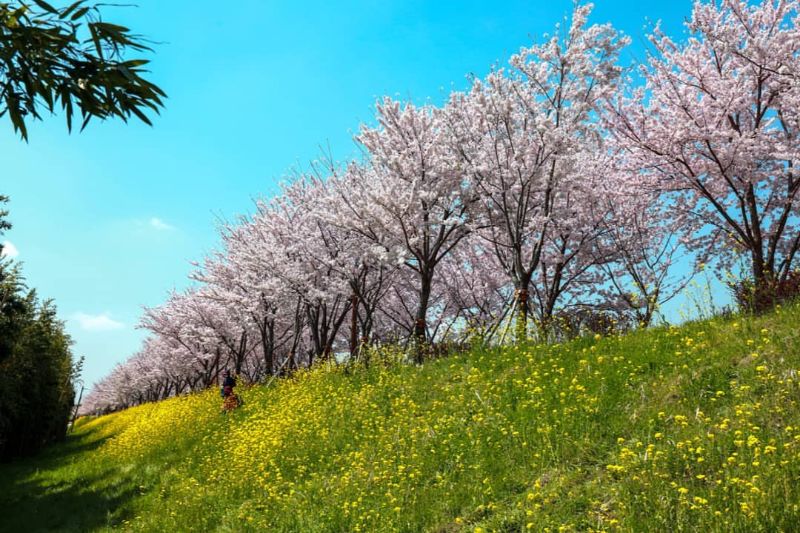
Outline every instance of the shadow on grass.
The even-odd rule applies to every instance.
[[[133,483],[119,476],[119,472],[86,463],[91,461],[91,454],[102,445],[106,438],[91,437],[94,430],[77,435],[68,437],[66,441],[50,446],[36,456],[0,464],[0,532],[11,531],[35,532],[39,531],[84,532],[119,524],[128,517],[122,505],[137,495]],[[74,468],[71,464],[80,456],[81,465]]]

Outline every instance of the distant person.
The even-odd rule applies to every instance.
[[[242,400],[233,390],[236,385],[236,378],[232,376],[230,371],[226,370],[224,373],[224,377],[221,389],[221,395],[223,399],[223,404],[222,411],[227,414],[243,404]]]
[[[233,394],[233,389],[236,385],[236,380],[231,374],[230,370],[225,370],[224,377],[221,389],[221,397],[225,398]]]

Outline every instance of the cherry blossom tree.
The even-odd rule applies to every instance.
[[[234,352],[240,347],[235,344],[234,335],[226,327],[226,323],[219,319],[224,317],[218,306],[214,306],[195,291],[189,291],[184,293],[173,292],[165,304],[156,308],[146,308],[140,323],[141,327],[151,331],[160,342],[159,348],[164,348],[163,359],[174,359],[175,381],[187,380],[186,386],[194,377],[189,369],[198,368],[197,374],[206,375],[206,385],[210,384],[212,378],[219,370],[220,365],[226,365],[231,358],[241,366],[241,357],[232,356],[228,350]],[[227,347],[223,360],[223,346]],[[155,352],[154,346],[150,346],[150,351]],[[179,390],[185,386],[181,382]]]
[[[476,335],[488,343],[507,313],[511,304],[513,287],[509,283],[508,276],[500,264],[497,256],[484,240],[474,234],[464,241],[443,261],[439,275],[443,289],[444,308],[450,309],[451,323],[462,321],[461,328],[469,335]]]
[[[255,215],[242,217],[235,223],[224,224],[220,229],[222,249],[206,259],[201,270],[192,275],[195,280],[215,288],[227,305],[242,310],[259,341],[265,375],[273,375],[296,350],[304,329],[304,322],[298,315],[303,309],[297,305],[301,298],[279,273],[278,268],[285,269],[284,254],[279,241],[279,235],[272,233],[264,223],[264,217],[270,214],[268,206],[260,201]]]
[[[800,94],[798,51],[798,2],[792,0],[760,1],[723,0],[719,2],[696,2],[686,26],[690,37],[678,43],[656,27],[650,38],[654,51],[640,71],[646,85],[612,101],[606,114],[616,142],[651,189],[667,195],[670,207],[686,215],[682,239],[694,250],[712,252],[719,269],[730,269],[739,257],[746,256],[754,285],[760,289],[777,280],[785,280],[795,264],[800,242],[797,171]]]
[[[428,341],[426,323],[436,267],[470,231],[470,211],[475,201],[474,193],[467,175],[462,171],[446,137],[449,133],[443,123],[440,112],[429,106],[418,107],[409,103],[405,104],[386,98],[377,105],[378,127],[362,127],[358,140],[364,146],[369,158],[365,165],[352,164],[348,169],[348,195],[340,195],[336,217],[337,223],[371,242],[375,253],[391,264],[401,263],[416,274],[416,288],[417,294],[413,335],[418,347]],[[417,350],[417,361],[422,362],[423,350]]]
[[[275,279],[256,270],[248,268],[249,262],[243,259],[249,258],[249,250],[245,249],[242,242],[252,227],[248,225],[232,226],[226,225],[221,231],[226,253],[218,252],[204,260],[202,269],[192,275],[194,280],[207,284],[209,296],[224,306],[238,311],[244,324],[258,344],[261,358],[259,365],[249,364],[257,375],[259,369],[266,375],[272,375],[276,367],[276,353],[288,338],[291,328],[280,312],[282,300],[286,297]]]
[[[677,296],[690,283],[700,263],[689,254],[678,237],[679,229],[685,222],[681,213],[675,211],[662,195],[649,190],[634,177],[626,176],[624,170],[616,170],[612,174],[616,179],[610,180],[607,185],[614,188],[613,194],[604,195],[609,216],[604,219],[602,240],[605,241],[604,252],[610,250],[611,260],[597,261],[598,266],[605,274],[606,283],[599,283],[597,292],[601,297],[604,308],[623,314],[631,313],[640,327],[647,327],[663,305]]]
[[[351,306],[349,277],[337,266],[347,253],[344,235],[335,228],[321,222],[316,209],[317,199],[325,194],[325,182],[311,175],[306,175],[283,187],[283,193],[268,205],[263,203],[259,205],[259,215],[254,221],[259,224],[277,240],[277,253],[273,254],[272,274],[281,278],[303,302],[308,338],[312,347],[309,363],[317,356],[330,360],[337,335]]]
[[[336,244],[337,253],[331,256],[328,266],[340,278],[347,281],[351,292],[350,311],[351,315],[349,337],[347,341],[352,357],[358,356],[359,346],[369,344],[375,318],[375,313],[387,291],[394,274],[398,267],[394,264],[385,262],[379,248],[375,254],[375,242],[337,220],[337,214],[346,211],[347,207],[342,204],[342,199],[352,197],[348,190],[353,184],[346,172],[341,173],[337,167],[329,161],[324,166],[313,165],[317,185],[314,196],[308,200],[313,206],[312,210],[316,217],[315,222],[320,237],[327,243]]]
[[[484,229],[481,233],[493,248],[503,268],[512,279],[517,294],[519,339],[525,339],[529,308],[528,298],[531,281],[539,269],[539,280],[546,285],[538,287],[540,317],[546,321],[551,315],[562,288],[563,272],[570,263],[589,256],[577,252],[591,244],[588,233],[573,228],[592,226],[596,221],[583,220],[591,214],[592,190],[584,186],[588,169],[576,163],[602,154],[602,145],[597,140],[596,109],[615,90],[620,73],[617,61],[619,50],[629,42],[609,25],[587,25],[592,5],[575,6],[568,30],[562,36],[558,26],[554,35],[543,44],[524,48],[512,57],[510,72],[501,69],[474,83],[470,94],[453,94],[447,109],[457,150],[475,176],[475,185],[480,194]]]

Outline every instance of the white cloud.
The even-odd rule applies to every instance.
[[[157,217],[151,217],[148,222],[149,226],[159,231],[168,231],[173,230],[176,228]]]
[[[9,241],[3,241],[2,257],[15,258],[19,255],[19,250]]]
[[[105,313],[94,315],[79,312],[72,315],[72,319],[78,322],[80,328],[89,331],[108,331],[120,329],[124,327],[123,323],[113,320],[108,313]]]

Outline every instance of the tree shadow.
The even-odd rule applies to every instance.
[[[120,524],[130,513],[123,504],[137,496],[137,491],[129,478],[120,475],[116,468],[99,466],[88,475],[71,469],[70,465],[79,454],[90,454],[102,445],[108,437],[92,436],[96,429],[70,437],[63,442],[52,445],[36,456],[22,459],[0,465],[0,531],[36,531],[83,532]]]

